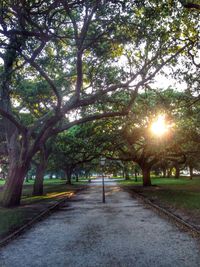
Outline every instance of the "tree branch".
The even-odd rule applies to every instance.
[[[197,4],[195,3],[190,2],[188,3],[183,4],[184,7],[189,9],[193,9],[200,10],[200,4]]]
[[[68,1],[63,0],[61,1],[63,5],[63,6],[69,17],[70,18],[73,25],[74,31],[75,36],[76,44],[79,44],[77,43],[78,41],[78,29],[76,21],[73,16],[71,12],[70,7],[67,2]]]
[[[35,56],[34,56],[30,58],[21,53],[21,54],[25,60],[37,70],[44,79],[45,79],[52,89],[57,99],[57,104],[56,108],[58,112],[59,111],[61,106],[61,98],[60,94],[57,89],[56,85],[54,83],[50,78],[46,72],[34,61]]]
[[[152,79],[165,65],[175,58],[182,52],[184,51],[186,47],[187,47],[191,44],[190,42],[185,45],[174,54],[167,59],[168,60],[162,61],[164,62],[157,67],[159,68],[156,68],[156,70],[146,78],[145,78],[144,82],[146,82]]]
[[[12,115],[4,110],[5,109],[0,108],[0,115],[7,119],[14,124],[21,133],[25,133],[27,132],[27,128],[23,125]]]
[[[82,47],[88,31],[90,23],[94,14],[98,7],[100,2],[99,0],[96,0],[96,2],[89,15],[88,17],[87,13],[86,11],[86,15],[85,17],[83,26],[81,30],[80,37],[80,41],[79,46]]]
[[[111,112],[99,114],[91,115],[72,122],[66,123],[68,124],[61,126],[63,127],[53,129],[52,132],[52,134],[58,134],[60,132],[67,130],[72,127],[76,125],[77,125],[91,121],[99,120],[101,119],[120,116],[126,116],[128,114],[127,111],[122,111],[120,112]]]

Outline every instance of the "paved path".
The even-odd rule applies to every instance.
[[[93,183],[87,191],[81,193],[58,211],[45,220],[37,224],[29,231],[24,234],[4,248],[0,250],[0,267],[55,267],[59,266],[64,267],[94,267],[98,266],[107,267],[157,267],[168,266],[193,267],[200,266],[200,250],[196,241],[186,234],[180,231],[174,226],[160,217],[152,211],[142,206],[138,201],[131,198],[128,193],[120,190],[116,185],[106,186],[106,204],[101,203],[101,188]]]

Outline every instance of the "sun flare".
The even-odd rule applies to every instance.
[[[159,115],[156,120],[152,123],[151,128],[151,132],[155,135],[159,136],[163,136],[164,134],[168,132],[169,128],[169,126],[166,122],[165,115],[161,114],[163,115]]]

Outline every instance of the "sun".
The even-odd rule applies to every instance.
[[[166,119],[164,114],[162,114],[158,116],[156,120],[152,123],[150,129],[153,134],[157,136],[162,136],[167,133],[169,129],[169,125],[166,123]]]

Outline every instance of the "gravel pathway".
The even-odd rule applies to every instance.
[[[0,250],[0,267],[55,267],[59,266],[64,267],[94,267],[98,266],[107,267],[157,267],[168,266],[193,267],[200,266],[200,249],[197,242],[186,233],[182,232],[176,227],[160,217],[151,210],[144,207],[136,200],[131,198],[127,192],[122,191],[114,183],[110,184],[107,180],[106,193],[106,204],[101,203],[101,187],[96,183],[92,183],[90,188],[86,191],[79,194],[57,212],[53,214],[45,220],[36,224],[33,228],[5,247]]]

